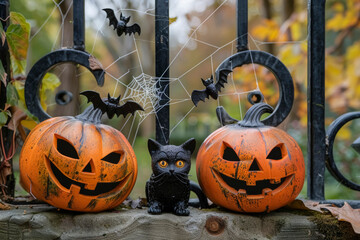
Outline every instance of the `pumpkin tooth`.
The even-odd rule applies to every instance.
[[[75,195],[79,194],[79,193],[81,189],[81,187],[76,185],[72,184],[70,188],[70,190],[71,194]]]
[[[85,184],[84,188],[90,190],[95,190],[96,187],[98,183],[96,182],[91,182],[93,183]]]
[[[247,194],[245,189],[239,189],[238,192],[239,195],[246,195]]]
[[[253,179],[247,179],[246,181],[246,185],[249,186],[256,186],[256,181]]]
[[[262,195],[268,195],[273,191],[269,188],[264,188],[262,191]]]
[[[281,179],[271,179],[270,182],[272,184],[277,184],[281,182]]]

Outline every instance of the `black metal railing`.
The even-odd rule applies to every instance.
[[[348,113],[341,116],[330,125],[326,134],[325,127],[325,5],[326,0],[308,0],[308,87],[307,91],[308,105],[308,139],[307,194],[309,199],[334,203],[339,205],[343,204],[344,200],[325,200],[324,185],[325,165],[337,181],[356,191],[360,191],[360,185],[346,179],[336,166],[333,157],[333,146],[336,135],[340,128],[347,122],[360,117],[360,112]],[[274,73],[279,85],[279,100],[274,113],[267,118],[268,123],[275,126],[285,119],[291,109],[294,96],[294,89],[291,76],[286,68],[277,58],[266,52],[248,50],[248,0],[237,0],[237,46],[238,52],[224,61],[232,62],[232,67],[237,67],[249,63],[256,63],[264,66]],[[41,81],[43,76],[50,67],[63,62],[74,62],[85,66],[94,74],[98,85],[102,86],[104,79],[104,71],[91,70],[88,65],[89,54],[85,51],[84,26],[84,0],[75,0],[74,5],[74,49],[64,49],[52,52],[42,58],[33,66],[28,75],[25,87],[25,96],[28,109],[42,121],[49,117],[41,108],[38,94]],[[169,109],[169,22],[169,0],[155,0],[155,49],[156,75],[161,94],[160,99],[161,108],[156,114],[156,138],[160,143],[165,144],[169,142],[169,124],[170,120]],[[360,201],[346,200],[354,207],[360,208]],[[8,1],[0,1],[1,8],[9,9]],[[354,143],[354,148],[360,148],[360,143]]]

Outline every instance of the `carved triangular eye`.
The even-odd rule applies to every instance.
[[[267,159],[274,160],[280,160],[286,155],[283,153],[284,145],[282,144],[283,143],[279,144],[273,148],[269,154],[268,153]]]
[[[58,137],[57,135],[56,137],[56,146],[59,153],[67,157],[69,157],[75,159],[79,159],[79,158],[78,154],[76,150],[72,144],[66,140]]]
[[[121,158],[121,154],[118,152],[111,152],[111,153],[102,158],[102,160],[110,163],[115,164],[119,163],[119,162]]]
[[[223,159],[224,159],[228,161],[240,161],[239,157],[238,156],[234,150],[226,144],[224,142],[225,150],[224,148]]]

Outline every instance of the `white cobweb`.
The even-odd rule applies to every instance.
[[[157,78],[144,73],[142,73],[136,77],[132,76],[133,80],[127,85],[123,98],[124,101],[129,100],[127,99],[133,100],[140,104],[144,108],[144,112],[140,111],[138,115],[142,118],[146,116],[146,114],[155,114],[161,107],[159,103],[160,99],[161,92],[157,84],[158,79]]]
[[[229,14],[229,9],[234,9],[234,1],[228,0],[218,1],[216,6],[207,11],[206,7],[211,7],[214,1],[188,1],[179,1],[170,7],[170,16],[178,17],[175,22],[170,25],[170,42],[171,58],[170,63],[166,70],[170,70],[171,77],[167,79],[155,77],[154,71],[155,67],[154,50],[155,51],[154,31],[148,29],[154,27],[155,11],[152,1],[139,1],[135,8],[129,7],[127,2],[101,1],[86,1],[87,25],[87,31],[94,33],[90,38],[86,37],[88,52],[96,56],[102,62],[106,75],[105,86],[101,88],[94,85],[95,91],[102,91],[103,98],[108,93],[116,98],[120,94],[122,103],[130,100],[138,102],[144,109],[144,111],[137,111],[133,116],[129,116],[122,122],[121,131],[126,130],[128,138],[133,145],[139,133],[140,126],[147,120],[156,121],[156,113],[163,107],[159,103],[160,97],[166,93],[160,90],[158,80],[168,80],[170,91],[169,102],[171,114],[170,139],[177,130],[180,135],[184,128],[184,121],[190,122],[199,117],[205,122],[210,119],[205,116],[207,112],[215,112],[215,108],[209,106],[222,104],[221,101],[231,101],[238,106],[238,118],[242,118],[245,104],[248,93],[255,90],[261,90],[256,72],[256,66],[252,63],[254,82],[252,89],[242,89],[233,74],[229,74],[227,86],[221,92],[217,101],[210,98],[205,103],[201,102],[196,109],[191,100],[191,92],[196,89],[203,89],[200,78],[207,78],[215,74],[216,67],[226,58],[236,53],[237,39],[235,35],[236,25],[236,11],[231,12],[234,22],[230,24],[234,31],[230,41],[213,40],[213,36],[222,39],[222,34],[212,34],[210,38],[204,37],[204,32],[209,32],[209,21],[211,25],[216,15]],[[108,25],[108,20],[102,8],[113,8],[117,18],[121,14],[131,16],[130,25],[144,18],[141,22],[142,34],[129,35],[118,37],[112,27]],[[52,50],[62,46],[64,41],[64,31],[61,31],[65,19],[70,11],[61,12],[61,25],[56,34]],[[59,3],[53,0],[54,7],[49,16],[32,37],[32,39],[45,28],[53,14],[60,9],[60,5],[64,0]],[[273,43],[255,41],[249,33],[247,36],[240,36],[249,38],[249,49],[261,49],[262,46]],[[188,15],[193,13],[197,16],[187,21]],[[197,11],[192,12],[187,8],[196,6]],[[197,49],[201,49],[201,56],[197,56]],[[220,31],[219,27],[214,26],[214,31]],[[106,47],[106,56],[101,56],[101,52],[105,52]],[[254,11],[260,14],[259,8]],[[191,53],[191,58],[185,58]],[[192,59],[191,63],[185,59]],[[108,57],[111,53],[113,58]],[[295,44],[299,42],[289,42]],[[156,125],[152,125],[154,130]],[[224,24],[221,28],[228,25]]]

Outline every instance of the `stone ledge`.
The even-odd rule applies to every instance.
[[[40,204],[31,206],[19,206],[18,209],[0,211],[0,239],[126,239],[241,239],[323,239],[328,237],[320,233],[318,225],[311,220],[311,214],[304,215],[303,213],[299,215],[299,211],[279,211],[266,214],[259,214],[253,215],[232,213],[216,209],[200,210],[191,207],[190,217],[179,217],[172,214],[149,215],[145,209],[123,209],[111,212],[93,213],[77,213],[57,210],[47,205]]]

